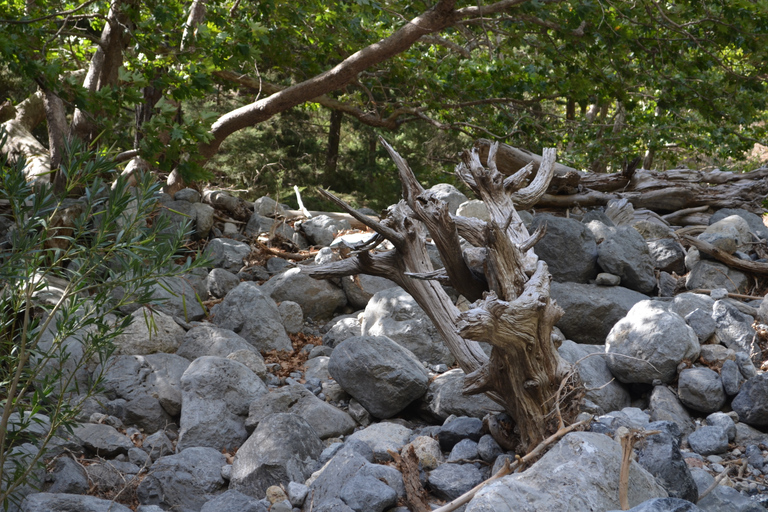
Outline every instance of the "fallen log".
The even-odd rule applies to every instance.
[[[689,209],[691,222],[701,223],[701,211],[690,211],[702,207],[714,209],[729,208],[742,208],[760,215],[763,211],[762,202],[768,194],[768,168],[761,168],[745,173],[726,172],[718,170],[702,171],[687,169],[674,169],[662,172],[642,169],[622,173],[604,174],[588,173],[558,164],[555,169],[553,184],[537,203],[537,207],[565,209],[569,208],[605,206],[611,200],[627,199],[636,208],[645,208],[660,213],[671,213]],[[530,152],[502,144],[496,155],[498,170],[504,174],[512,174],[529,162],[533,162],[535,170],[542,158]],[[486,164],[490,141],[481,138],[476,143],[482,163]]]

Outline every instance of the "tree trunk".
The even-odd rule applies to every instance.
[[[332,177],[336,174],[339,152],[340,138],[343,116],[343,112],[332,109],[330,117],[330,125],[328,135],[328,143],[325,166],[325,173],[331,177]]]
[[[531,207],[546,190],[554,171],[555,150],[545,150],[538,173],[527,187],[523,184],[533,168],[532,164],[506,179],[495,167],[496,145],[491,146],[487,169],[481,164],[478,150],[466,152],[456,174],[487,204],[491,217],[490,222],[451,216],[446,204],[420,185],[408,165],[389,145],[382,141],[398,167],[403,187],[403,200],[389,210],[387,218],[379,223],[360,214],[329,193],[324,194],[378,234],[371,241],[359,247],[354,256],[326,265],[305,270],[314,278],[326,278],[363,273],[392,279],[409,293],[429,316],[459,365],[466,374],[464,392],[468,394],[484,393],[500,404],[515,422],[523,452],[536,445],[561,426],[560,402],[567,397],[558,395],[563,380],[573,375],[570,365],[560,358],[551,337],[552,327],[563,311],[549,299],[550,276],[545,262],[539,260],[532,248],[544,232],[529,234],[515,209],[515,203],[523,208]],[[482,276],[464,260],[459,236],[486,253]],[[471,310],[461,313],[438,282],[447,282],[474,303]],[[426,248],[425,237],[428,233],[440,252],[445,268],[434,272]],[[389,240],[396,249],[382,253],[369,250],[383,239]],[[488,342],[492,347],[490,358],[480,349],[478,341]],[[570,391],[578,393],[582,387],[575,380]],[[573,414],[574,407],[563,407],[562,415]]]

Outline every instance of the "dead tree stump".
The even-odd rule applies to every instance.
[[[561,359],[551,338],[552,328],[563,312],[549,297],[550,277],[546,263],[538,259],[532,247],[544,235],[543,230],[529,235],[516,210],[531,207],[545,192],[554,172],[555,149],[545,150],[537,175],[525,186],[534,166],[529,165],[510,176],[502,175],[495,166],[496,144],[491,148],[486,167],[482,165],[477,149],[465,152],[456,173],[487,205],[491,218],[489,222],[450,215],[446,204],[420,185],[406,162],[386,142],[381,140],[397,166],[403,187],[403,200],[388,209],[386,219],[378,222],[360,214],[331,194],[323,193],[376,233],[369,241],[356,247],[346,259],[306,270],[313,278],[329,278],[363,273],[389,278],[407,291],[429,316],[465,374],[464,392],[468,394],[484,393],[500,404],[515,422],[520,438],[520,449],[527,452],[560,427],[576,410],[575,397],[581,392],[581,385],[568,363]],[[473,304],[469,311],[461,312],[448,296],[440,283],[449,284]],[[445,268],[434,271],[425,245],[429,234],[440,253]],[[386,239],[395,249],[385,252],[371,251]],[[492,346],[490,358],[480,347],[479,340]],[[462,250],[462,239],[473,247],[472,251]],[[561,384],[570,377],[574,379],[566,387]],[[485,255],[479,265],[477,257],[478,252]]]

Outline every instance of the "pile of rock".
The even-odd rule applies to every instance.
[[[131,330],[116,340],[117,354],[92,374],[103,374],[103,394],[83,401],[82,425],[54,440],[52,454],[57,456],[38,493],[27,486],[21,510],[31,512],[55,510],[118,511],[130,509],[96,495],[115,496],[115,488],[138,499],[138,511],[406,512],[406,486],[391,455],[412,447],[419,460],[420,478],[434,508],[481,483],[516,455],[497,444],[483,419],[499,407],[487,397],[461,394],[463,376],[423,311],[410,296],[386,279],[362,277],[334,282],[309,279],[297,263],[274,257],[261,267],[244,264],[253,250],[248,237],[277,231],[301,247],[343,245],[349,224],[317,216],[293,227],[272,218],[282,208],[267,198],[258,201],[242,233],[234,222],[219,229],[194,191],[181,191],[165,205],[195,218],[199,238],[212,237],[205,250],[212,263],[211,271],[168,280],[154,292],[166,302],[156,307],[124,312],[135,317]],[[553,273],[552,295],[566,311],[554,335],[562,357],[577,365],[587,389],[583,412],[596,415],[588,431],[569,433],[530,468],[485,486],[464,509],[469,512],[520,510],[619,510],[620,437],[630,429],[652,432],[635,446],[636,459],[630,463],[628,497],[634,511],[759,511],[767,502],[768,428],[768,377],[762,371],[761,339],[752,324],[768,321],[768,301],[736,302],[728,292],[744,293],[749,278],[680,245],[671,227],[647,221],[618,225],[604,212],[593,210],[580,219],[522,213],[531,230],[546,223],[547,234],[535,249]],[[700,237],[741,258],[753,258],[752,237],[768,239],[759,217],[746,211],[720,211]],[[308,362],[286,377],[280,363],[264,363],[266,351],[292,351],[291,333],[322,336],[322,344],[303,346]],[[484,217],[483,204],[468,200],[450,185],[437,188],[454,213]],[[316,262],[327,262],[338,256],[328,247],[317,253]],[[32,443],[18,447],[12,457],[37,449]],[[207,313],[198,300],[217,302]],[[684,287],[709,293],[674,293]]]

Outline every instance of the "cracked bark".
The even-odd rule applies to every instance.
[[[563,312],[549,297],[550,276],[545,262],[539,260],[532,248],[544,232],[528,233],[516,210],[516,205],[527,207],[536,203],[546,190],[555,168],[555,150],[545,150],[538,172],[528,186],[524,185],[534,166],[528,166],[507,177],[495,168],[497,145],[491,146],[486,168],[481,162],[478,150],[465,152],[456,172],[488,206],[491,222],[451,216],[445,204],[423,189],[404,160],[382,140],[398,169],[403,187],[403,199],[389,209],[385,219],[379,222],[361,215],[328,192],[324,194],[376,233],[369,243],[356,247],[351,258],[306,270],[313,278],[328,278],[365,273],[389,278],[406,290],[428,315],[466,375],[464,392],[468,394],[484,393],[503,406],[516,423],[523,451],[535,446],[561,426],[557,405],[560,384],[571,372],[571,366],[560,358],[551,337],[552,328]],[[449,298],[439,281],[448,282],[474,304],[462,314]],[[460,236],[472,245],[484,249],[485,256],[480,274],[477,264],[470,264],[467,250],[462,253]],[[440,252],[445,268],[435,272],[427,254],[425,238],[429,234]],[[394,251],[372,253],[372,248],[385,238],[393,244]],[[481,350],[479,340],[492,345],[490,358]],[[559,410],[571,414],[574,408],[560,406]],[[572,389],[578,393],[581,384],[574,382]]]

